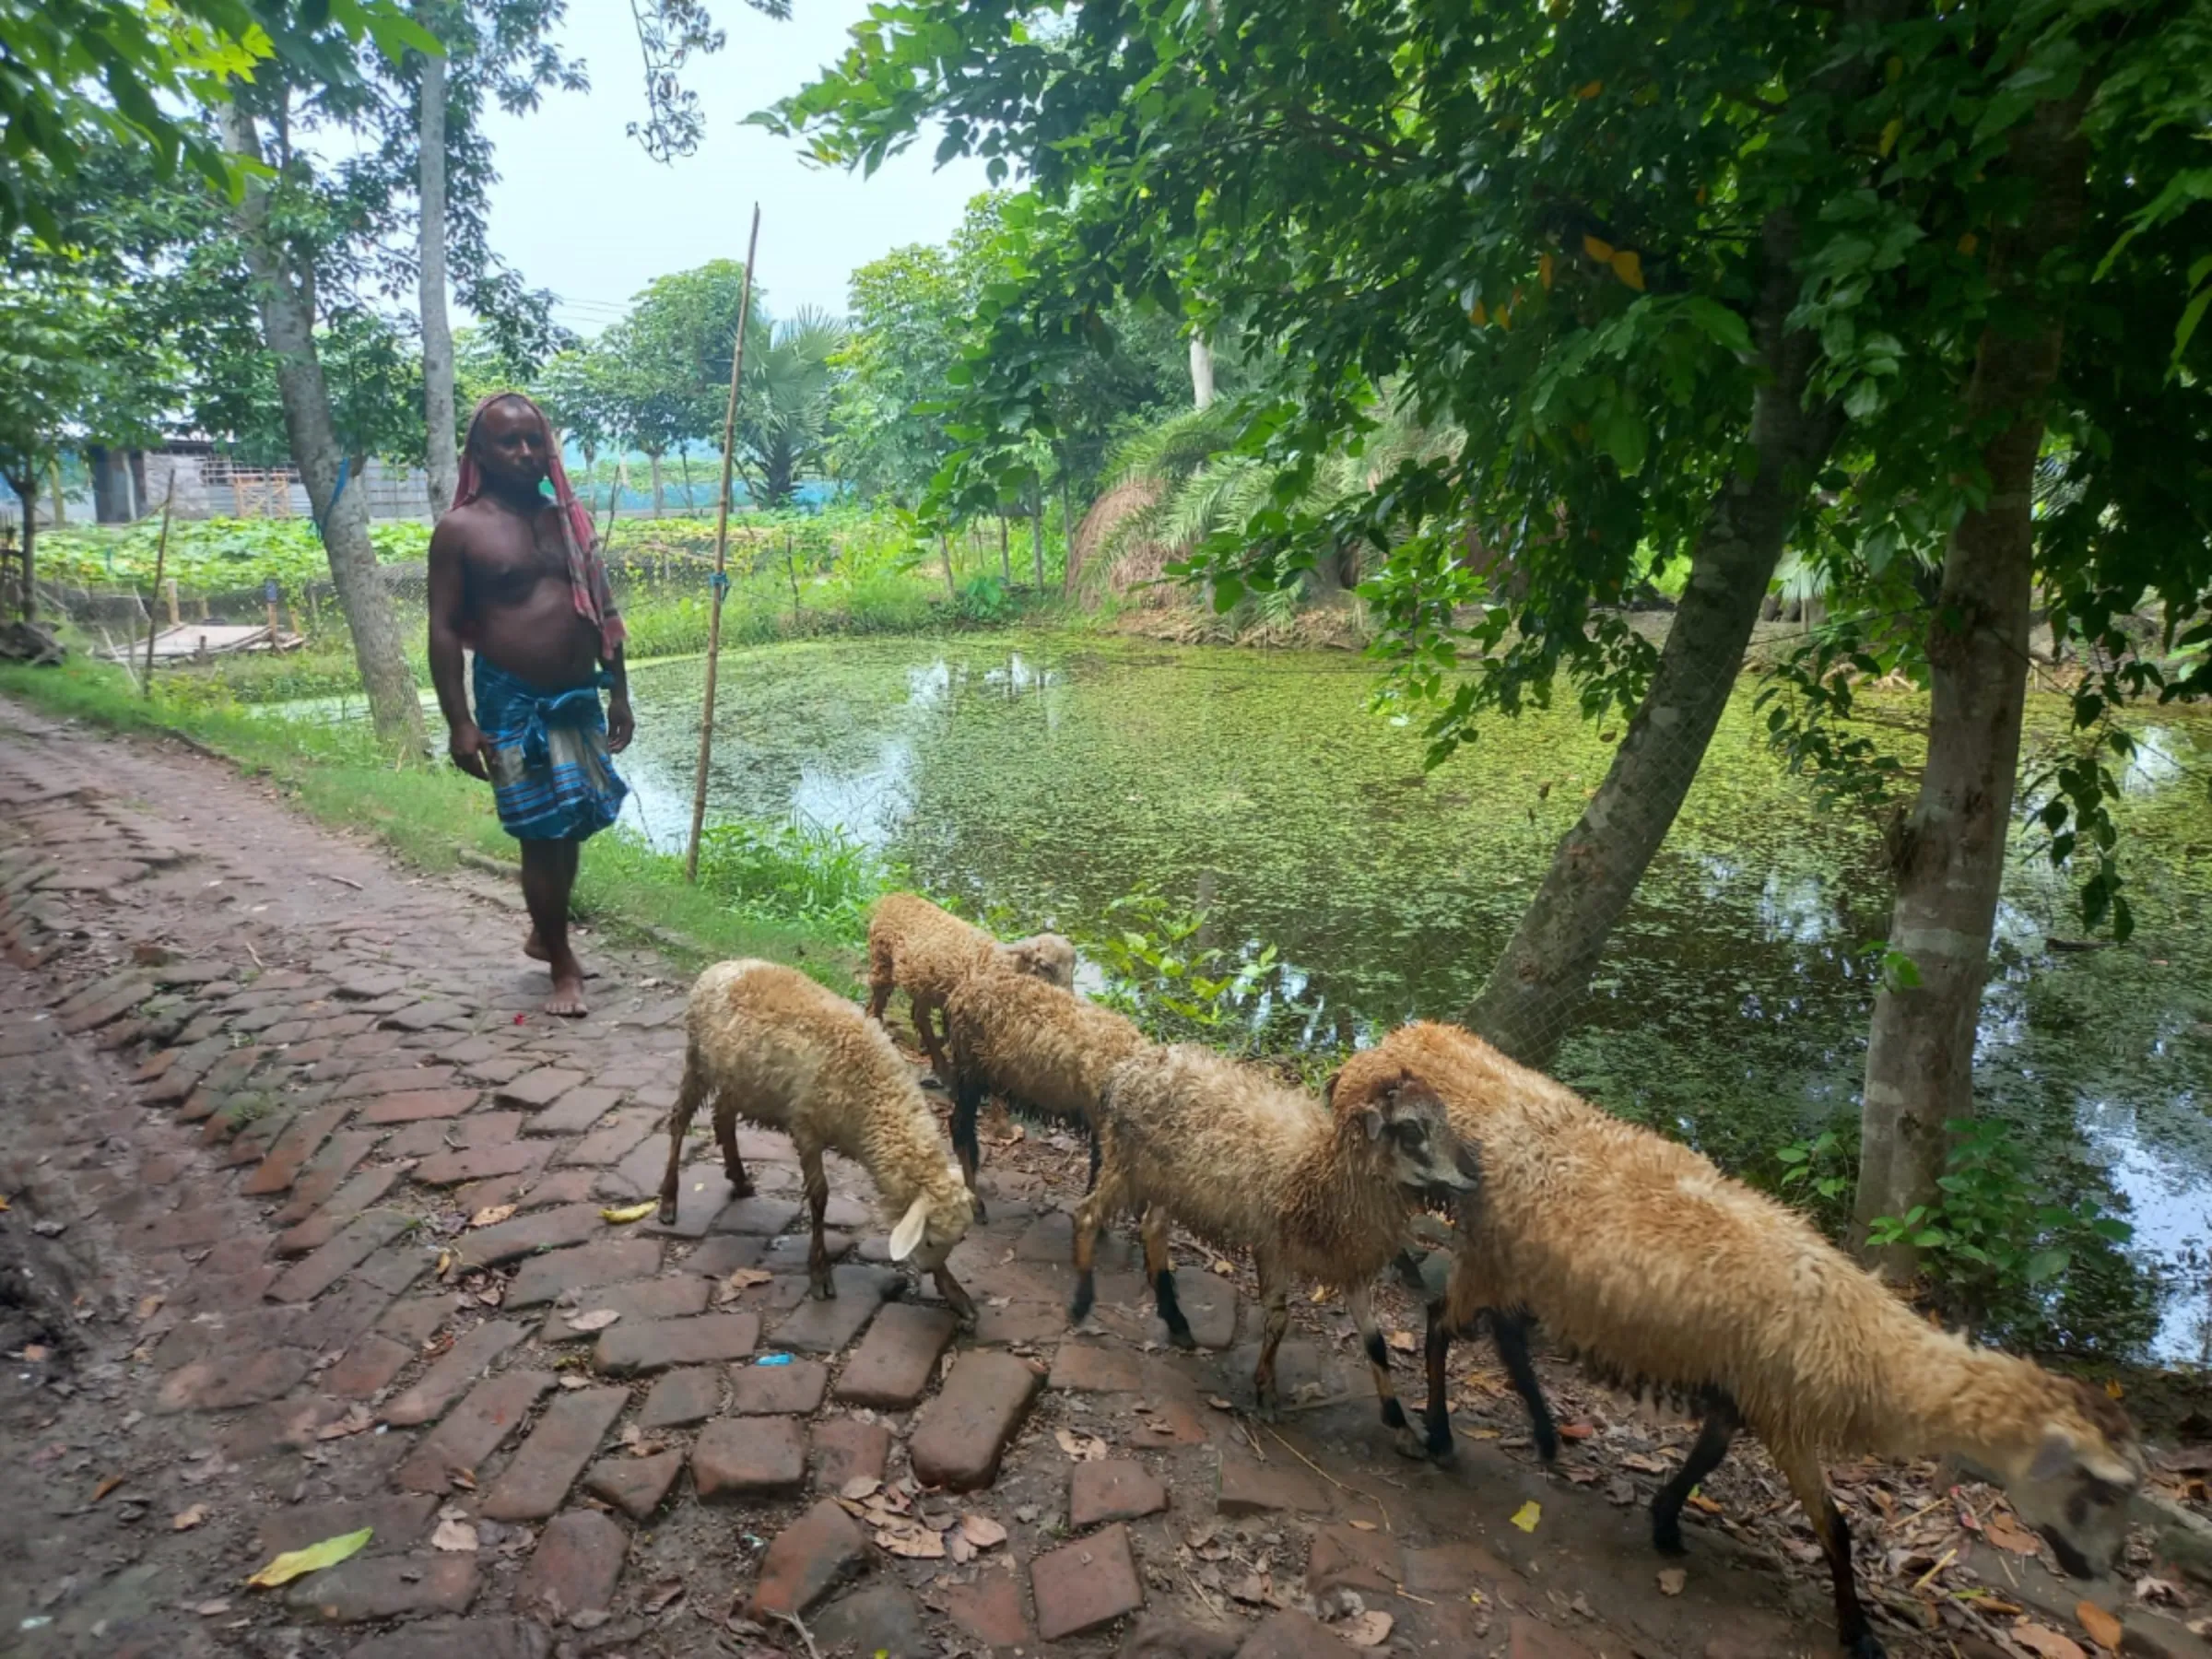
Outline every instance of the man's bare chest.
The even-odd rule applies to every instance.
[[[484,597],[496,599],[524,597],[541,583],[567,578],[567,559],[547,514],[540,514],[534,522],[517,518],[490,521],[474,528],[465,551],[465,570],[470,586]]]

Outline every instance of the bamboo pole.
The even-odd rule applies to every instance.
[[[157,563],[154,574],[154,587],[158,596],[163,586],[166,551],[175,486],[175,475],[172,469],[169,489],[165,497],[157,549]],[[159,629],[159,617],[149,606],[148,629],[146,647],[146,665],[141,697],[150,700],[154,656],[154,647]],[[174,617],[173,592],[171,606],[173,622]]]
[[[712,748],[723,605],[727,585],[726,562],[736,418],[760,216],[757,202],[753,211],[727,400],[708,648],[700,741],[686,868],[687,881],[695,885],[706,801]]]

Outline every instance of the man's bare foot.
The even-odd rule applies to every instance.
[[[546,962],[550,961],[550,955],[539,938],[536,928],[533,925],[523,947],[525,956],[537,961]]]
[[[565,1018],[581,1018],[589,1012],[584,994],[584,971],[572,953],[564,949],[560,959],[550,964],[554,991],[542,1006],[548,1015]]]

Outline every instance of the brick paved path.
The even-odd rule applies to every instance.
[[[1458,1469],[1406,1465],[1391,1453],[1341,1307],[1308,1307],[1283,1359],[1290,1417],[1278,1434],[1225,1408],[1249,1396],[1252,1333],[1233,1279],[1185,1256],[1186,1306],[1207,1352],[1166,1354],[1127,1253],[1106,1256],[1099,1331],[1070,1340],[1064,1319],[1075,1154],[1041,1135],[991,1154],[992,1217],[953,1263],[984,1310],[971,1337],[919,1289],[896,1301],[865,1181],[833,1163],[837,1300],[806,1301],[796,1165],[781,1136],[746,1136],[759,1195],[732,1204],[701,1125],[674,1228],[602,1218],[654,1192],[679,1065],[682,974],[594,939],[594,1015],[582,1025],[547,1021],[511,894],[407,877],[374,853],[319,831],[218,763],[73,732],[0,705],[0,1238],[46,1293],[46,1326],[0,1325],[23,1355],[0,1373],[0,1653],[450,1659],[783,1653],[1350,1653],[1307,1612],[1388,1614],[1387,1651],[1571,1659],[1827,1653],[1822,1585],[1787,1581],[1714,1528],[1700,1529],[1686,1594],[1661,1596],[1629,1478],[1574,1448],[1555,1477],[1521,1460],[1511,1404],[1470,1421]],[[359,1557],[272,1593],[240,1586],[273,1553],[365,1526],[375,1533]],[[1507,1523],[1532,1498],[1546,1511],[1534,1534]]]

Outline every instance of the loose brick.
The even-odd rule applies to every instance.
[[[721,1376],[712,1368],[684,1368],[666,1372],[654,1383],[637,1419],[641,1429],[674,1428],[702,1421],[718,1411],[721,1394]]]
[[[835,1266],[831,1271],[837,1295],[830,1300],[808,1300],[776,1326],[772,1334],[776,1346],[802,1352],[836,1354],[861,1333],[882,1305],[887,1289],[898,1276],[886,1270],[854,1265]]]
[[[1302,1612],[1283,1609],[1265,1619],[1237,1651],[1238,1659],[1352,1659],[1360,1652],[1330,1632],[1324,1626]]]
[[[348,1399],[367,1399],[390,1383],[415,1357],[415,1347],[381,1335],[371,1334],[359,1339],[324,1376],[322,1386],[331,1393]]]
[[[322,1209],[278,1236],[274,1248],[279,1256],[303,1256],[330,1243],[349,1222],[383,1198],[402,1178],[401,1171],[388,1167],[362,1171],[347,1181]]]
[[[1143,1599],[1126,1529],[1118,1525],[1035,1559],[1030,1569],[1039,1639],[1048,1643],[1083,1635],[1142,1608]]]
[[[562,1393],[555,1398],[484,1500],[483,1513],[500,1520],[539,1520],[555,1513],[628,1400],[627,1389],[611,1387]]]
[[[705,1310],[711,1287],[707,1281],[686,1275],[597,1288],[576,1293],[574,1309],[557,1312],[547,1322],[542,1335],[546,1341],[564,1340],[591,1334],[571,1330],[569,1322],[584,1314],[606,1311],[617,1312],[624,1322],[665,1319],[699,1314]]]
[[[246,1196],[283,1193],[291,1187],[308,1160],[343,1121],[349,1108],[335,1103],[319,1107],[297,1116],[277,1138],[260,1166],[239,1189]]]
[[[371,1209],[354,1218],[339,1234],[282,1275],[270,1288],[269,1299],[282,1302],[300,1302],[312,1300],[375,1252],[409,1229],[414,1219],[393,1209]]]
[[[1332,1588],[1346,1587],[1386,1596],[1394,1593],[1403,1577],[1397,1548],[1391,1538],[1344,1525],[1332,1525],[1316,1530],[1309,1552],[1306,1579],[1308,1592],[1317,1597]]]
[[[571,1088],[529,1118],[526,1132],[533,1135],[560,1136],[581,1134],[590,1129],[620,1101],[620,1092],[611,1088],[587,1086]],[[473,1076],[478,1068],[471,1067]]]
[[[338,1190],[339,1186],[375,1146],[377,1138],[373,1132],[357,1131],[337,1134],[324,1146],[290,1189],[287,1203],[270,1216],[271,1225],[288,1229],[309,1218]]]
[[[1147,1386],[1137,1356],[1124,1348],[1083,1342],[1062,1342],[1054,1357],[1049,1379],[1050,1387],[1064,1392],[1142,1393]]]
[[[640,1322],[634,1324],[617,1324],[601,1334],[594,1359],[598,1370],[617,1375],[655,1371],[670,1366],[740,1359],[753,1352],[759,1335],[759,1318],[752,1313],[717,1313],[690,1318]]]
[[[1026,1645],[1030,1639],[1018,1584],[1013,1573],[986,1569],[973,1583],[945,1587],[941,1597],[945,1613],[973,1639],[993,1649]]]
[[[617,1113],[611,1120],[564,1151],[559,1158],[561,1164],[600,1166],[613,1165],[640,1146],[655,1128],[662,1115],[646,1109],[631,1108]]]
[[[359,1114],[359,1121],[366,1124],[378,1125],[456,1117],[468,1111],[480,1099],[480,1091],[464,1087],[385,1094],[371,1100]]]
[[[698,1435],[691,1454],[694,1485],[701,1501],[734,1500],[795,1490],[804,1481],[806,1448],[802,1426],[796,1419],[786,1418],[714,1418]]]
[[[948,1311],[897,1302],[884,1309],[843,1369],[833,1393],[838,1399],[866,1406],[895,1410],[910,1409],[925,1394],[938,1360],[957,1333],[957,1320]]]
[[[547,1209],[463,1234],[456,1244],[465,1261],[473,1265],[497,1265],[537,1252],[586,1242],[599,1235],[606,1226],[594,1206],[582,1205]]]
[[[380,1018],[380,1025],[411,1032],[426,1031],[439,1026],[465,1021],[473,1018],[475,1010],[465,1004],[452,999],[418,1003],[392,1011]]]
[[[714,1279],[724,1278],[737,1268],[756,1266],[760,1263],[766,1241],[757,1238],[743,1238],[731,1235],[718,1235],[702,1241],[679,1265],[683,1270]]]
[[[472,1080],[495,1085],[508,1082],[532,1068],[533,1063],[525,1059],[496,1052],[486,1053],[479,1058],[465,1058],[457,1051],[463,1044],[439,1051],[441,1057],[454,1061]],[[464,1044],[481,1042],[479,1039],[464,1039]],[[477,1051],[469,1048],[468,1053],[474,1055]]]
[[[429,1340],[445,1321],[451,1310],[449,1299],[440,1296],[410,1299],[393,1303],[378,1324],[381,1332],[418,1349]]]
[[[921,1409],[909,1445],[914,1477],[925,1484],[966,1492],[987,1485],[994,1478],[1000,1456],[1013,1436],[1042,1381],[1026,1362],[1008,1354],[971,1349],[959,1357],[940,1394]]]
[[[809,1416],[820,1405],[827,1384],[827,1369],[819,1363],[801,1360],[780,1366],[740,1364],[728,1368],[733,1393],[733,1412],[739,1416]]]
[[[385,1495],[364,1500],[265,1508],[259,1512],[259,1555],[262,1559],[304,1547],[325,1538],[369,1528],[373,1534],[364,1551],[371,1555],[403,1552],[426,1537],[438,1500],[433,1495]]]
[[[299,1581],[285,1593],[288,1606],[331,1623],[358,1623],[436,1612],[457,1614],[466,1610],[478,1588],[478,1570],[474,1555],[445,1555],[430,1558],[357,1558]]]
[[[547,1659],[552,1651],[551,1635],[539,1621],[508,1618],[482,1618],[471,1619],[439,1618],[407,1625],[394,1631],[371,1638],[352,1647],[346,1659]]]
[[[380,1415],[386,1423],[403,1427],[418,1425],[438,1418],[496,1359],[527,1335],[524,1325],[512,1321],[494,1319],[460,1336],[423,1377],[403,1394],[388,1403]]]
[[[803,1206],[792,1198],[762,1194],[729,1202],[715,1217],[710,1230],[715,1232],[771,1236],[781,1234],[799,1218]]]
[[[1217,1509],[1223,1516],[1241,1516],[1283,1512],[1325,1512],[1331,1506],[1328,1497],[1307,1475],[1281,1465],[1265,1465],[1226,1450],[1221,1453]]]
[[[579,1247],[550,1252],[523,1263],[510,1287],[502,1305],[512,1311],[553,1302],[566,1293],[651,1276],[659,1268],[662,1247],[657,1240],[643,1238],[608,1239]]]
[[[582,1612],[603,1612],[610,1606],[624,1561],[628,1539],[622,1528],[604,1513],[589,1509],[568,1512],[554,1518],[546,1527],[515,1591],[518,1606],[542,1609],[556,1620]]]
[[[817,1489],[835,1494],[849,1481],[857,1478],[883,1478],[891,1444],[889,1430],[882,1423],[866,1423],[852,1418],[831,1418],[815,1425],[812,1433],[813,1480]]]
[[[473,1473],[522,1422],[539,1395],[556,1384],[550,1373],[512,1371],[479,1382],[401,1465],[394,1483],[404,1490],[442,1492],[455,1470]]]
[[[88,1005],[78,1012],[60,1020],[61,1029],[65,1033],[78,1034],[100,1028],[129,1012],[150,994],[150,988],[142,982]]]
[[[446,1088],[453,1082],[454,1073],[449,1065],[387,1068],[354,1073],[336,1085],[333,1099],[349,1099]]]
[[[770,1546],[747,1607],[747,1617],[765,1623],[779,1616],[802,1616],[833,1588],[865,1565],[868,1546],[863,1533],[834,1500],[823,1499],[781,1533]]]
[[[1076,1464],[1070,1478],[1070,1526],[1078,1531],[1104,1523],[1137,1519],[1162,1511],[1169,1505],[1166,1487],[1133,1458]]]
[[[683,1452],[667,1451],[641,1458],[622,1456],[606,1458],[593,1467],[585,1480],[586,1490],[619,1507],[635,1521],[644,1522],[659,1507],[680,1472],[685,1460]]]
[[[398,1049],[403,1033],[371,1030],[375,1017],[367,1015],[339,1016],[324,1023],[326,1030],[319,1030],[317,1035],[335,1035],[340,1039],[338,1055],[350,1059],[368,1059],[394,1053]]]
[[[265,1346],[247,1355],[195,1361],[176,1371],[164,1380],[157,1397],[157,1410],[225,1411],[281,1397],[307,1374],[312,1357],[300,1348]]]
[[[411,1172],[414,1180],[428,1186],[448,1186],[468,1182],[519,1174],[540,1166],[545,1159],[545,1148],[510,1143],[439,1153],[422,1159]]]
[[[498,1104],[534,1109],[548,1105],[573,1088],[587,1081],[582,1073],[547,1067],[530,1072],[497,1088],[494,1099]]]

